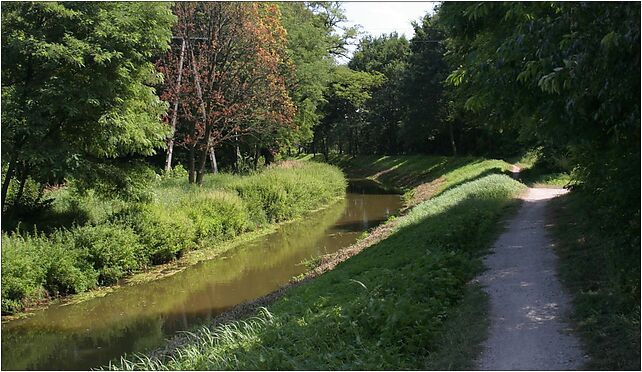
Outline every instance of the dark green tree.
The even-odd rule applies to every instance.
[[[330,149],[336,149],[341,153],[346,152],[353,155],[360,153],[360,147],[363,142],[368,113],[366,104],[372,97],[372,91],[384,84],[385,78],[381,73],[371,73],[360,71],[355,71],[345,66],[338,66],[334,71],[332,81],[326,94],[326,103],[324,107],[324,117],[320,124],[315,128],[315,136],[314,141],[315,149],[319,149],[327,159]]]
[[[403,91],[403,85],[410,53],[409,43],[404,36],[400,36],[396,33],[375,37],[369,36],[362,38],[348,66],[354,70],[382,74],[387,82],[372,92],[372,98],[368,100],[367,107],[368,114],[366,118],[367,124],[363,129],[360,141],[361,153],[397,154],[401,151],[399,144],[399,128],[406,108]]]
[[[303,146],[311,141],[313,136],[313,128],[321,121],[323,114],[321,108],[325,100],[324,95],[332,78],[332,70],[336,64],[335,57],[345,55],[347,45],[357,32],[351,27],[341,28],[341,23],[346,19],[339,2],[292,2],[280,4],[282,15],[282,23],[287,32],[287,46],[288,54],[295,67],[294,79],[289,84],[292,98],[297,108],[295,120],[295,130],[281,131],[286,137],[289,145]]]
[[[163,145],[168,128],[160,121],[168,106],[157,97],[153,85],[163,80],[152,63],[154,56],[168,48],[174,18],[167,3],[70,2],[60,3],[17,2],[2,5],[2,152],[3,168],[2,199],[3,207],[10,184],[16,180],[22,185],[28,177],[41,185],[74,177],[80,187],[96,187],[107,192],[122,195],[133,195],[140,185],[133,187],[136,179],[132,171],[139,166],[135,157],[152,154]]]
[[[410,42],[411,55],[409,59],[407,72],[404,77],[403,86],[403,98],[406,109],[400,136],[405,149],[410,152],[445,153],[456,154],[456,147],[451,124],[446,121],[446,103],[443,84],[448,73],[447,65],[444,59],[444,42],[445,36],[436,21],[436,16],[424,15],[420,23],[413,23],[415,33]]]

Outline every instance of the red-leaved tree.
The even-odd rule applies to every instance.
[[[178,20],[174,33],[175,48],[159,62],[159,70],[165,74],[166,88],[162,98],[171,103],[167,122],[175,129],[177,125],[184,127],[179,139],[175,132],[169,140],[168,162],[165,166],[171,166],[171,157],[174,141],[189,150],[189,181],[201,184],[204,176],[208,155],[216,172],[215,149],[222,143],[252,133],[283,127],[292,126],[295,109],[286,86],[286,81],[294,69],[286,54],[286,33],[280,22],[280,15],[277,5],[266,3],[194,2],[180,2],[174,7]]]

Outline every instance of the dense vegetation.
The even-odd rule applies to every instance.
[[[467,284],[482,267],[480,258],[492,242],[498,227],[497,222],[524,186],[504,175],[489,175],[477,180],[457,186],[418,206],[399,220],[395,232],[391,237],[364,251],[355,259],[346,261],[333,270],[313,281],[292,290],[282,299],[250,320],[226,325],[213,330],[204,329],[186,346],[182,348],[170,359],[160,362],[145,359],[140,362],[125,361],[119,367],[129,369],[413,369],[469,368],[475,345],[483,334],[465,340],[463,344],[448,344],[457,336],[445,334],[444,323],[450,314],[459,310],[464,296],[469,295]],[[462,350],[472,354],[463,359],[460,354]]]
[[[280,158],[308,152],[407,192],[428,179],[431,185],[416,192],[431,196],[447,190],[466,192],[467,183],[508,168],[506,163],[483,158],[517,159],[525,152],[537,153],[522,180],[566,184],[575,195],[568,208],[581,215],[562,240],[563,272],[578,297],[578,314],[591,345],[615,345],[618,332],[640,312],[640,3],[533,2],[527,3],[445,2],[415,23],[412,39],[398,34],[362,36],[352,57],[345,47],[356,38],[357,28],[342,26],[346,19],[339,3],[201,3],[15,2],[2,6],[2,312],[9,312],[52,295],[71,293],[114,282],[131,271],[175,258],[184,251],[314,209],[341,193],[342,178],[336,170],[314,165],[256,172]],[[393,348],[370,356],[395,369],[407,364],[391,354],[401,350]],[[595,240],[588,250],[604,260],[577,260],[586,247],[571,240]],[[578,272],[597,275],[588,287],[577,283]],[[409,234],[435,234],[427,227],[404,227]],[[597,366],[614,366],[595,357],[600,347],[591,346]],[[413,281],[431,274],[402,272]],[[451,308],[437,300],[436,314]],[[235,173],[205,177],[220,169]],[[509,192],[487,206],[492,211]],[[337,63],[337,55],[350,59],[346,64]],[[343,367],[338,361],[327,368]],[[444,156],[459,155],[450,162]],[[395,242],[380,245],[396,248]],[[586,299],[595,290],[599,295]]]
[[[92,194],[78,195],[68,188],[49,192],[54,208],[50,218],[59,221],[61,216],[66,216],[73,224],[66,228],[57,228],[47,233],[27,230],[2,235],[2,313],[18,311],[25,306],[53,296],[78,293],[97,286],[113,284],[125,275],[151,265],[166,263],[192,249],[196,249],[229,239],[244,232],[255,230],[269,223],[286,221],[323,206],[343,195],[346,185],[341,171],[325,164],[288,162],[257,174],[243,177],[226,174],[213,175],[205,179],[203,188],[196,188],[187,184],[182,174],[160,180],[154,188],[152,201],[148,203],[128,204],[113,200],[101,200]],[[50,223],[39,223],[35,227]]]
[[[600,220],[605,217],[598,211],[592,210],[582,194],[572,194],[554,201],[554,216],[556,221],[553,232],[558,240],[557,252],[560,257],[562,279],[575,294],[573,302],[575,310],[573,316],[591,359],[585,368],[599,370],[640,370],[640,304],[639,281],[640,276],[639,253],[629,245],[634,244],[639,248],[640,241],[622,234],[618,231],[608,230],[609,222]]]

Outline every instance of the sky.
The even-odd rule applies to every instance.
[[[347,25],[361,24],[361,30],[374,36],[395,31],[400,34],[405,34],[407,39],[412,38],[414,31],[411,25],[411,21],[418,20],[427,13],[432,11],[437,2],[343,2],[342,6],[348,19]],[[351,46],[350,51],[352,52],[356,46]]]

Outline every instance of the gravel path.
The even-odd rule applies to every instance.
[[[564,322],[564,317],[569,309],[569,299],[556,276],[557,260],[545,227],[545,206],[551,198],[562,194],[567,190],[555,189],[530,188],[522,198],[524,201],[518,213],[510,222],[506,230],[494,244],[493,253],[485,258],[485,264],[490,269],[478,279],[490,296],[490,331],[477,365],[480,370],[569,370],[582,368],[585,357],[575,336],[569,332],[569,325]]]

